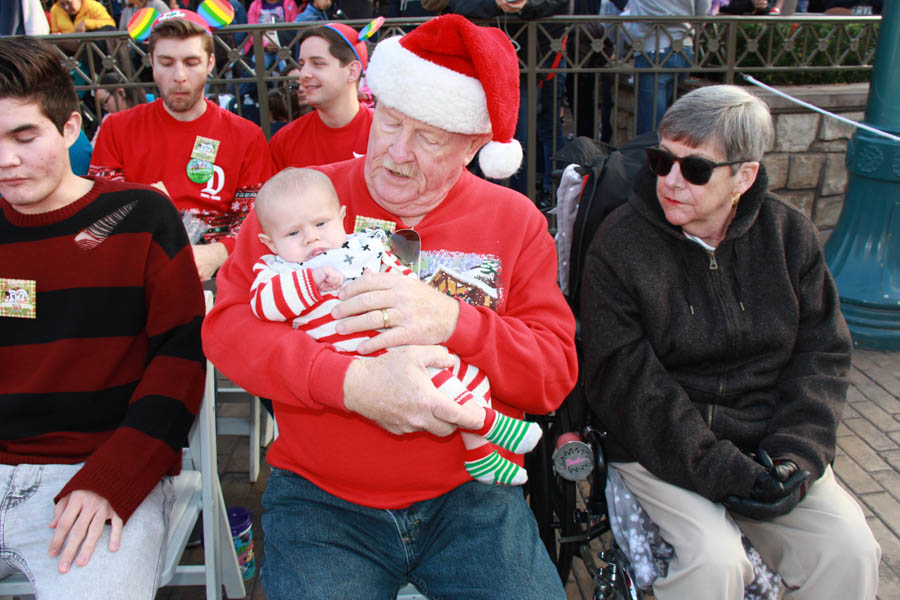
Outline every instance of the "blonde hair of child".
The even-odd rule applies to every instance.
[[[305,195],[311,193],[324,193],[332,197],[335,204],[340,205],[337,193],[330,179],[324,174],[314,169],[290,167],[281,171],[267,181],[259,190],[255,203],[256,215],[263,233],[269,234],[268,226],[272,225],[268,218],[274,205],[279,202],[294,201],[302,202]]]

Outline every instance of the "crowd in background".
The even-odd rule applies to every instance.
[[[880,14],[883,0],[629,0],[577,0],[572,4],[559,0],[266,0],[227,0],[235,10],[233,24],[283,23],[369,18],[378,15],[389,17],[424,17],[453,12],[474,19],[505,19],[508,15],[528,19],[567,14],[623,15],[642,16],[764,15],[804,13],[847,14]],[[537,91],[537,202],[550,205],[553,143],[561,124],[560,102],[576,110],[574,134],[591,136],[608,143],[611,138],[612,80],[610,76],[574,78],[562,74],[541,76]],[[127,30],[130,19],[145,6],[163,13],[180,7],[195,11],[202,0],[16,0],[0,4],[0,35],[37,35],[99,31]],[[290,45],[296,31],[280,29],[263,35],[265,67],[269,73],[287,78],[268,90],[268,108],[272,135],[289,122],[313,110],[306,101],[300,82],[300,71],[278,51]],[[675,98],[675,91],[687,73],[638,74],[633,81],[638,98],[636,106],[636,135],[652,129]],[[684,24],[672,24],[635,55],[635,69],[689,68],[693,60],[691,29]],[[85,120],[85,134],[74,150],[75,165],[87,165],[91,156],[88,140],[95,141],[99,125],[107,115],[154,99],[154,95],[129,86],[97,89],[95,99],[101,114]],[[246,81],[222,94],[210,94],[211,100],[260,124],[260,102],[256,82]],[[256,69],[253,40],[245,33],[225,33],[227,45],[241,49],[247,64]],[[527,86],[521,85],[520,116],[516,136],[527,152]],[[644,23],[632,23],[625,28],[630,39],[646,38],[659,29]],[[116,73],[108,72],[98,82],[106,87],[125,82]],[[526,192],[524,170],[510,180],[511,188]],[[235,64],[226,77],[251,77],[250,71]],[[561,52],[555,53],[544,66],[567,67]],[[59,43],[60,48],[73,56],[78,50],[78,41]],[[219,65],[228,61],[225,49],[216,46],[216,58]],[[131,50],[130,66],[137,71],[141,59]],[[363,80],[360,95],[364,103],[372,102]],[[547,55],[548,38],[541,40],[540,54]],[[153,75],[145,69],[140,80],[151,83]],[[527,51],[524,44],[518,50],[522,57]],[[550,26],[547,33],[563,35]],[[597,22],[596,28],[602,35],[602,23]],[[297,47],[290,52],[296,61]]]

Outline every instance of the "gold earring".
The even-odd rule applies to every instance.
[[[737,207],[738,204],[740,199],[740,193],[736,192],[735,192],[732,197],[731,201],[732,203],[732,208]]]

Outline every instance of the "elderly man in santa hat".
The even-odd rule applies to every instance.
[[[268,250],[257,238],[260,231],[255,214],[247,216],[234,252],[219,272],[217,305],[204,323],[204,350],[222,372],[252,393],[273,398],[280,434],[267,454],[273,468],[264,497],[265,564],[263,578],[267,598],[390,598],[409,581],[430,597],[546,599],[564,597],[562,586],[546,553],[520,488],[474,482],[463,467],[464,447],[456,428],[474,428],[455,403],[437,392],[424,367],[451,367],[448,349],[489,375],[495,409],[510,416],[548,412],[558,407],[575,382],[574,320],[556,284],[556,254],[543,217],[525,196],[472,175],[466,168],[478,151],[481,170],[492,179],[510,176],[521,164],[521,148],[513,138],[519,98],[517,61],[510,41],[499,29],[477,26],[455,14],[429,20],[404,37],[389,38],[376,46],[367,76],[377,100],[366,156],[318,168],[331,178],[346,209],[346,231],[374,225],[390,229],[414,229],[420,238],[419,281],[391,273],[369,273],[345,286],[332,316],[342,319],[336,339],[379,327],[383,332],[359,345],[359,352],[373,356],[362,361],[337,352],[333,346],[293,330],[289,324],[256,320],[248,306],[255,262]],[[296,300],[287,296],[276,300],[288,309]],[[506,458],[521,463],[521,456],[504,453]],[[389,353],[381,349],[411,345]]]

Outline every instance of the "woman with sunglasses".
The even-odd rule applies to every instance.
[[[742,532],[786,585],[785,599],[875,599],[880,551],[857,504],[836,482],[831,467],[835,454],[836,431],[846,397],[851,341],[814,224],[804,214],[767,192],[767,176],[760,159],[773,140],[772,117],[763,101],[735,86],[710,86],[684,95],[667,111],[659,126],[660,145],[647,150],[648,168],[638,176],[630,200],[604,220],[587,254],[581,306],[585,384],[590,405],[609,433],[606,446],[611,463],[673,548],[676,556],[652,587],[656,599],[741,599],[754,574],[741,541]]]

